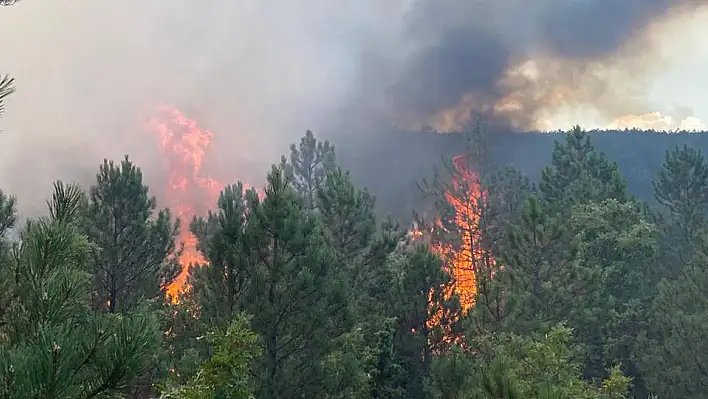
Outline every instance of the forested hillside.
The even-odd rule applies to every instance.
[[[522,2],[413,1],[336,4],[310,1],[303,9],[281,2],[165,2],[73,3],[31,14],[2,38],[20,55],[34,89],[26,91],[23,121],[44,121],[21,131],[23,145],[9,145],[0,134],[0,148],[17,153],[23,167],[8,171],[36,192],[29,171],[43,160],[34,143],[60,147],[72,134],[102,134],[91,148],[114,149],[125,140],[166,161],[161,187],[149,187],[155,169],[137,164],[131,154],[97,163],[91,183],[57,180],[47,188],[45,213],[26,220],[19,212],[26,197],[0,188],[0,399],[583,399],[708,398],[708,134],[687,132],[587,131],[578,126],[558,133],[509,133],[471,127],[473,116],[484,115],[496,126],[531,127],[562,105],[585,108],[606,117],[640,107],[639,83],[657,83],[643,69],[663,69],[671,56],[657,47],[679,47],[686,53],[700,50],[680,37],[668,45],[657,39],[688,20],[664,20],[664,14],[690,14],[706,1]],[[308,131],[273,161],[261,184],[227,180],[201,168],[204,158],[228,170],[226,158],[250,155],[248,165],[273,143],[301,124],[367,126],[381,121],[414,130],[431,124],[466,133],[408,132],[336,132],[343,142],[331,142]],[[160,105],[147,124],[160,153],[151,153],[147,137],[103,134],[94,122],[158,101],[184,101],[207,115],[229,114],[221,159],[208,152],[213,134],[169,104]],[[14,92],[14,78],[0,74],[0,117]],[[45,32],[18,29],[20,25],[42,27]],[[0,0],[1,9],[19,0]],[[696,78],[676,72],[686,83]]]
[[[341,164],[352,170],[353,177],[358,184],[368,187],[376,196],[382,214],[390,213],[402,220],[410,219],[411,209],[429,208],[429,203],[425,202],[416,186],[416,182],[422,178],[432,176],[431,164],[441,163],[443,156],[451,158],[459,153],[464,144],[464,134],[436,134],[424,132],[380,131],[367,137],[368,147],[360,149],[348,142],[340,144]],[[683,131],[670,133],[654,131],[636,130],[610,131],[589,131],[597,151],[604,153],[609,161],[616,162],[626,181],[629,192],[644,201],[654,202],[654,192],[652,182],[658,175],[667,150],[686,145],[708,153],[708,133]],[[563,132],[547,133],[534,132],[522,133],[496,132],[488,134],[489,160],[498,166],[513,166],[529,177],[534,183],[539,181],[543,167],[551,162],[554,142],[563,139]]]
[[[619,131],[615,130],[589,131],[597,151],[604,153],[610,161],[617,163],[627,182],[629,191],[643,200],[654,201],[652,181],[656,178],[665,159],[665,152],[676,147],[686,145],[699,149],[704,153],[708,153],[708,133],[680,131],[669,133],[665,132],[633,129]],[[500,163],[506,163],[516,166],[535,180],[540,178],[539,171],[551,161],[554,141],[563,140],[563,131],[553,133],[517,133],[497,134],[490,138],[490,147],[495,159]]]
[[[207,217],[178,221],[169,209],[160,209],[143,180],[142,170],[129,159],[101,164],[92,187],[85,191],[73,183],[56,182],[46,216],[16,225],[16,199],[9,193],[0,194],[1,269],[0,324],[0,398],[160,397],[165,398],[549,398],[705,397],[707,380],[703,369],[708,315],[708,235],[704,228],[708,212],[708,163],[698,149],[684,145],[669,151],[653,184],[657,207],[651,207],[630,194],[620,169],[595,149],[592,136],[579,128],[556,138],[551,159],[535,185],[519,169],[495,167],[486,132],[478,129],[465,136],[460,155],[442,164],[420,188],[435,208],[411,231],[390,219],[376,218],[376,200],[338,165],[334,147],[308,132],[268,174],[262,193],[236,182],[224,189]],[[195,234],[204,261],[190,266],[190,275],[178,298],[167,297],[166,289],[179,273],[178,229],[187,227]],[[21,232],[17,241],[8,236],[11,229]]]

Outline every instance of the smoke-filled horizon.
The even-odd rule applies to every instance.
[[[431,127],[439,131],[461,130],[477,115],[481,115],[504,127],[520,130],[552,128],[544,119],[563,107],[590,108],[600,116],[615,118],[628,114],[640,114],[652,111],[647,102],[647,90],[656,72],[667,66],[657,47],[666,34],[675,34],[665,25],[694,15],[706,1],[650,0],[541,0],[530,3],[517,0],[495,1],[419,0],[406,16],[407,39],[415,41],[417,49],[410,54],[395,83],[387,89],[387,99],[393,119],[411,129]]]
[[[362,0],[336,3],[324,0],[306,2],[248,1],[127,0],[119,2],[77,0],[67,3],[24,0],[14,6],[0,9],[0,72],[16,76],[18,90],[7,102],[7,114],[0,122],[0,187],[18,195],[27,208],[41,207],[53,179],[91,179],[103,157],[117,160],[129,153],[150,177],[161,167],[155,137],[145,132],[141,125],[160,103],[173,104],[214,133],[212,169],[223,182],[243,179],[254,184],[307,128],[338,143],[355,143],[363,150],[377,144],[368,129],[386,130],[386,126],[415,130],[431,128],[441,131],[463,130],[476,114],[484,114],[500,125],[517,129],[553,128],[552,120],[562,109],[581,109],[608,122],[627,114],[643,114],[657,110],[648,97],[649,81],[670,62],[661,51],[667,34],[690,18],[706,0],[537,0],[532,3],[519,0]],[[675,104],[672,109],[680,119],[693,116],[688,104]]]

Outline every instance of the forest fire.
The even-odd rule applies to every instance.
[[[213,135],[210,131],[200,129],[196,121],[188,118],[174,106],[163,105],[158,107],[148,123],[149,130],[157,135],[160,149],[169,174],[168,183],[164,189],[164,198],[167,206],[174,210],[181,221],[181,230],[177,245],[184,244],[184,250],[179,259],[182,269],[176,280],[167,287],[167,295],[175,302],[179,293],[184,290],[189,266],[196,263],[201,265],[205,261],[197,249],[197,239],[189,230],[189,224],[194,217],[205,215],[210,207],[216,203],[223,184],[205,175],[202,169],[203,161],[212,142]],[[479,241],[479,222],[482,194],[477,175],[466,166],[467,156],[459,155],[452,160],[457,174],[452,184],[457,193],[446,193],[445,197],[454,210],[454,216],[460,242],[432,244],[431,250],[440,255],[453,278],[453,283],[445,289],[447,298],[454,293],[459,297],[463,313],[467,313],[474,304],[476,292],[476,275],[478,264],[486,258],[490,260],[488,252],[481,248]],[[443,315],[439,314],[431,317],[429,323],[436,324]],[[424,233],[413,230],[412,236],[418,238]],[[444,228],[439,220],[435,228]]]
[[[477,274],[482,270],[491,270],[495,262],[490,252],[481,244],[479,221],[483,207],[484,195],[477,174],[467,167],[467,154],[454,157],[452,161],[456,174],[453,179],[452,186],[455,192],[445,192],[445,198],[454,210],[451,222],[455,225],[456,240],[449,242],[438,240],[431,244],[431,250],[443,258],[444,266],[452,276],[452,283],[446,287],[444,294],[446,299],[455,294],[459,297],[462,314],[466,314],[474,305],[477,292]],[[428,319],[428,326],[438,325],[443,318],[442,309]],[[414,241],[425,235],[421,230],[415,229],[409,235]],[[446,229],[439,218],[433,229]],[[430,295],[432,301],[432,291]]]
[[[466,166],[467,155],[457,155],[452,161],[455,168],[459,175],[453,182],[453,187],[459,192],[453,193],[445,193],[445,198],[454,209],[455,225],[458,230],[460,243],[437,243],[432,246],[433,251],[439,254],[446,263],[453,277],[453,283],[448,289],[447,295],[454,293],[458,295],[463,313],[467,312],[473,305],[477,291],[476,278],[477,266],[488,256],[488,252],[480,246],[479,220],[483,197],[478,176]]]
[[[197,239],[189,230],[189,224],[194,217],[206,214],[209,204],[215,204],[223,185],[219,182],[202,174],[202,163],[213,136],[211,132],[199,128],[194,120],[189,119],[173,106],[163,105],[158,107],[154,116],[149,120],[148,125],[151,131],[158,135],[160,148],[169,171],[169,178],[164,195],[167,204],[181,220],[181,229],[178,244],[184,244],[184,251],[179,259],[182,269],[176,280],[167,287],[167,293],[173,302],[177,302],[177,296],[185,287],[189,265],[205,262],[197,248]]]

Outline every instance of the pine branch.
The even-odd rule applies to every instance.
[[[66,223],[74,221],[79,217],[85,197],[83,191],[79,185],[74,183],[66,184],[61,181],[54,181],[54,189],[51,201],[47,201],[51,219],[62,223]]]
[[[4,113],[5,108],[4,104],[4,100],[11,94],[15,92],[15,82],[14,78],[7,75],[0,75],[0,115],[1,117]],[[0,6],[7,6],[13,4],[18,0],[0,0]]]

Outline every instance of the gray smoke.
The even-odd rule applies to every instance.
[[[204,172],[228,184],[240,178],[251,184],[260,184],[266,171],[308,128],[320,133],[355,83],[362,37],[385,36],[386,23],[379,21],[389,13],[378,0],[366,0],[337,5],[327,0],[312,0],[304,7],[301,2],[215,0],[204,2],[185,0],[119,1],[73,0],[69,2],[25,0],[0,11],[0,71],[15,76],[18,90],[6,101],[7,111],[0,123],[0,187],[17,195],[28,213],[41,208],[55,178],[90,181],[104,157],[117,160],[127,153],[142,167],[157,193],[164,182],[163,164],[154,134],[144,131],[142,124],[160,103],[173,104],[215,135]]]
[[[594,106],[618,112],[635,112],[643,106],[637,98],[644,82],[637,80],[660,63],[651,59],[654,51],[644,35],[651,24],[674,14],[689,12],[706,3],[698,0],[539,0],[532,2],[517,0],[476,1],[464,0],[419,0],[414,3],[407,16],[406,39],[420,44],[405,62],[405,67],[388,92],[388,102],[396,115],[412,115],[415,119],[424,120],[443,110],[458,105],[465,95],[471,93],[476,100],[472,110],[518,128],[529,128],[539,109],[549,105],[552,89],[565,88],[568,102],[592,101]],[[540,76],[512,81],[506,75],[510,68],[527,59],[540,59]],[[522,108],[499,115],[491,106],[515,92]],[[623,76],[607,76],[607,68],[618,61],[626,64]]]
[[[257,185],[267,169],[308,128],[344,147],[356,143],[363,152],[377,143],[365,133],[382,131],[381,126],[422,127],[442,111],[468,101],[469,111],[487,114],[506,125],[521,128],[530,126],[540,110],[557,105],[557,88],[563,89],[567,103],[593,102],[596,106],[616,112],[645,112],[641,107],[642,72],[657,67],[647,61],[653,52],[643,36],[651,23],[702,5],[705,1],[629,0],[360,0],[345,1],[215,0],[204,2],[186,0],[60,1],[24,0],[0,11],[0,72],[16,76],[18,90],[7,102],[7,113],[0,123],[0,188],[18,194],[26,209],[41,208],[54,178],[89,180],[104,157],[116,159],[130,153],[154,184],[162,184],[161,161],[154,135],[145,132],[141,125],[159,103],[173,104],[214,133],[214,143],[205,170],[226,183],[241,179]],[[509,68],[532,58],[538,60],[536,77],[509,75]],[[518,108],[500,113],[493,105],[514,93]],[[626,63],[622,76],[608,76],[605,67],[621,60]]]

